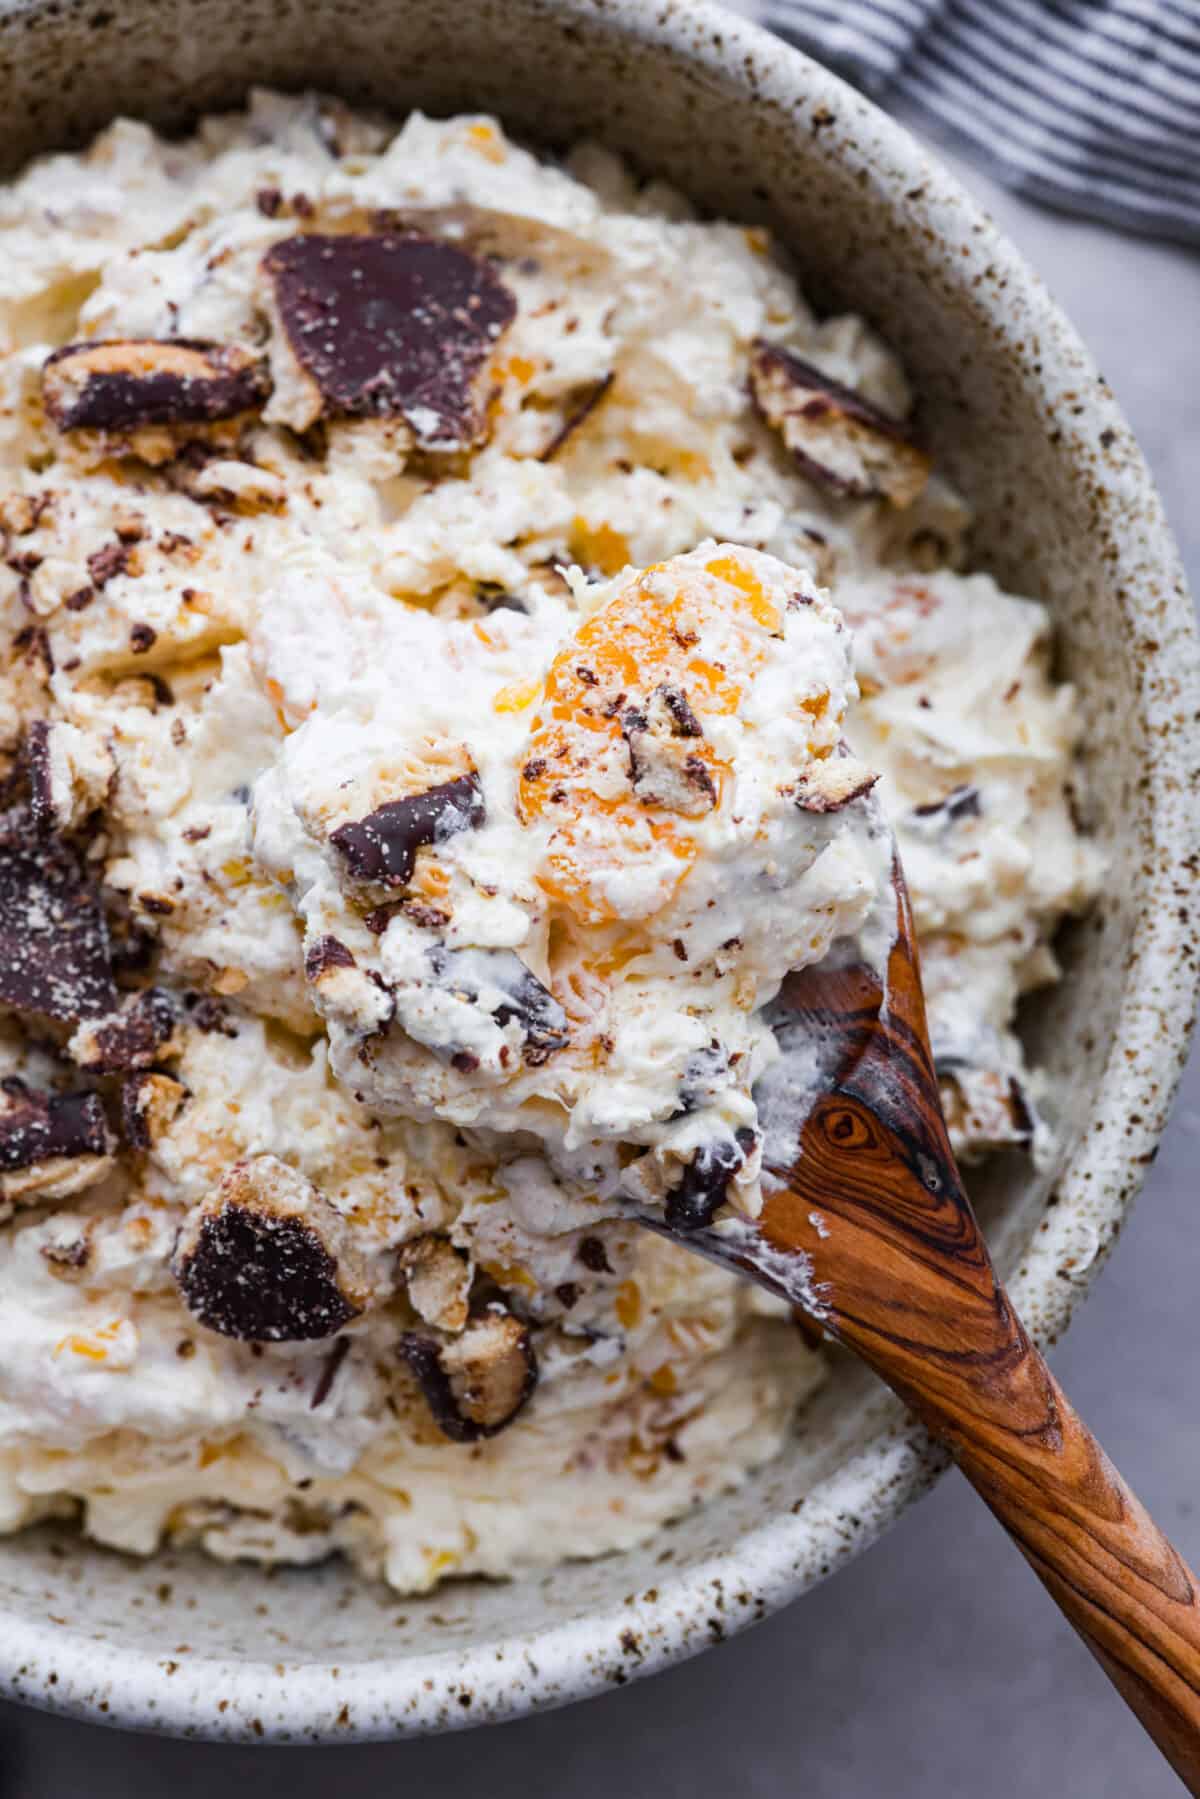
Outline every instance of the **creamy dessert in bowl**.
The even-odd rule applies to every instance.
[[[405,1591],[457,1574],[506,1575],[629,1546],[771,1459],[825,1370],[821,1353],[774,1301],[636,1227],[631,1203],[683,1222],[757,1210],[764,1161],[795,1127],[805,1048],[772,1025],[783,975],[871,932],[897,838],[911,889],[945,1106],[959,1155],[1049,1148],[1043,1083],[1012,1028],[1019,997],[1055,979],[1054,929],[1095,892],[1101,860],[1078,829],[1073,689],[1052,677],[1045,610],[966,567],[967,508],[914,438],[904,371],[858,317],[817,318],[766,232],[708,219],[595,146],[539,158],[482,115],[388,123],[328,101],[263,92],[176,142],[123,120],[81,152],[37,161],[2,194],[7,264],[0,273],[5,804],[0,854],[0,1523],[75,1515],[94,1539],[144,1554],[166,1541],[271,1564],[346,1556]]]

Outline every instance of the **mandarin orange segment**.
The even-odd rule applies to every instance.
[[[582,564],[600,570],[603,574],[614,576],[630,563],[631,555],[628,540],[621,532],[603,522],[594,525],[581,515],[574,520],[570,536],[571,553]]]
[[[782,618],[778,608],[768,597],[757,574],[734,556],[724,556],[706,563],[707,572],[732,586],[742,595],[746,607],[754,621],[773,634],[782,632]]]
[[[493,698],[493,709],[498,713],[512,713],[524,710],[537,698],[542,684],[535,678],[516,682],[497,690]]]
[[[699,727],[686,746],[718,806],[730,769],[708,740],[704,720],[736,714],[768,650],[768,639],[782,632],[782,615],[752,570],[734,552],[700,566],[696,562],[659,564],[623,582],[554,658],[523,757],[518,793],[519,816],[527,824],[544,818],[554,826],[539,879],[544,890],[587,922],[609,921],[620,915],[606,892],[614,878],[654,859],[656,909],[672,897],[700,850],[695,820],[635,792],[630,780],[629,721],[665,686],[685,697]]]

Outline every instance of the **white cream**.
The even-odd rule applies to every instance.
[[[1095,887],[1098,866],[1073,824],[1075,718],[1070,690],[1050,680],[1043,610],[962,572],[967,510],[936,474],[911,506],[835,495],[804,476],[748,402],[747,365],[757,339],[781,345],[900,419],[911,399],[897,362],[857,318],[816,321],[765,234],[697,219],[683,199],[588,146],[555,167],[510,144],[491,119],[409,120],[398,133],[326,102],[261,94],[178,145],[121,122],[85,153],[43,160],[0,192],[0,454],[7,563],[0,571],[0,753],[48,719],[48,803],[63,830],[104,814],[91,851],[115,905],[156,942],[157,981],[176,996],[181,1022],[162,1059],[175,1089],[150,1140],[85,1191],[0,1225],[0,1527],[78,1506],[93,1536],[143,1554],[168,1535],[226,1558],[309,1561],[338,1548],[400,1588],[426,1588],[449,1573],[503,1574],[629,1545],[772,1456],[823,1366],[762,1296],[621,1218],[621,1189],[660,1204],[713,1133],[770,1129],[782,1154],[810,1074],[801,1050],[781,1060],[765,1011],[784,973],[870,921],[888,867],[877,807],[897,830],[911,891],[955,1146],[968,1155],[1015,1136],[1039,1089],[1011,1027],[1018,997],[1055,976],[1050,933]],[[517,302],[488,370],[485,442],[445,462],[413,456],[411,421],[331,418],[302,441],[284,425],[311,403],[284,344],[261,258],[299,231],[364,232],[382,212],[483,255]],[[169,1266],[180,1225],[239,1160],[274,1155],[312,1182],[352,1238],[368,1297],[338,1338],[252,1345],[199,1325],[183,1305]],[[587,771],[568,767],[571,824],[527,765],[542,753],[548,676],[575,684],[577,634],[612,612],[620,644],[637,570],[675,559],[646,592],[664,609],[694,589],[700,652],[744,675],[728,713],[686,689],[703,737],[674,733],[649,680]],[[74,340],[204,338],[263,357],[276,388],[265,410],[200,433],[146,426],[121,443],[51,424],[38,402],[45,357]],[[447,1441],[398,1353],[404,1332],[424,1327],[403,1257],[431,1235],[527,1321],[540,1367],[534,1398],[500,1434],[471,1445]],[[485,819],[418,850],[415,887],[370,891],[329,838],[437,772],[476,775]],[[879,785],[841,812],[796,807],[843,739]],[[561,1042],[534,1058],[511,1002],[517,958],[563,1008],[538,1027]],[[3,1020],[0,1065],[38,1087],[62,1067]],[[744,1213],[759,1203],[756,1147],[726,1191]],[[747,581],[779,621],[733,629]],[[723,771],[711,806],[685,756],[700,747]],[[354,957],[305,976],[305,957],[330,937]]]

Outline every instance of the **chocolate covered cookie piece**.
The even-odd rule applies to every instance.
[[[759,339],[753,349],[749,375],[751,397],[764,420],[777,431],[805,476],[836,494],[848,498],[883,497],[899,509],[911,505],[925,488],[931,467],[929,458],[912,443],[904,424],[881,411],[863,397],[789,351]]]
[[[48,416],[62,432],[83,428],[118,431],[142,427],[209,423],[261,407],[269,393],[269,381],[262,361],[244,348],[189,339],[132,339],[71,343],[52,353],[43,368],[43,399]]]
[[[26,728],[19,761],[19,773],[23,776],[30,823],[40,836],[66,835],[83,823],[91,812],[104,806],[115,771],[111,747],[68,723],[43,719],[31,719]]]
[[[172,1271],[183,1301],[199,1323],[221,1334],[248,1341],[285,1342],[316,1340],[331,1336],[361,1312],[367,1300],[366,1272],[350,1243],[347,1225],[335,1209],[306,1178],[272,1155],[258,1155],[229,1168],[215,1193],[191,1208],[183,1223],[172,1260]]]
[[[326,933],[307,944],[305,956],[305,977],[319,1002],[322,1015],[328,1020],[337,1020],[358,1034],[367,1036],[386,1029],[394,1013],[394,999],[386,985],[372,973],[359,969],[354,956],[345,944]]]
[[[92,1093],[56,1094],[37,1091],[15,1076],[0,1081],[0,1213],[5,1214],[15,1205],[67,1198],[102,1179],[112,1166],[111,1142],[100,1096]]]
[[[529,1328],[497,1301],[477,1312],[460,1335],[446,1340],[417,1330],[404,1333],[398,1342],[399,1355],[416,1381],[440,1431],[456,1443],[471,1443],[496,1435],[514,1421],[535,1391],[539,1371]]]
[[[419,449],[457,451],[479,440],[483,423],[481,378],[496,343],[515,315],[516,301],[488,261],[450,243],[418,235],[381,233],[337,236],[306,234],[285,239],[269,249],[262,264],[272,295],[277,331],[277,390],[269,416],[302,431],[320,416],[403,419]]]
[[[351,874],[363,883],[394,888],[406,887],[412,877],[416,855],[419,848],[439,843],[460,832],[480,826],[485,819],[485,805],[477,773],[472,772],[418,793],[384,804],[365,817],[332,831],[330,840],[343,857]]]
[[[117,993],[113,979],[108,931],[96,886],[75,850],[59,837],[38,838],[32,830],[24,837],[14,831],[0,841],[0,1004],[21,1013],[69,1022],[102,1017],[117,1008]]]
[[[149,988],[130,996],[119,1010],[104,1017],[81,1023],[70,1040],[69,1053],[77,1066],[92,1074],[108,1074],[146,1068],[170,1052],[176,1021],[175,1007],[170,995],[163,989]]]
[[[960,1158],[970,1161],[1004,1148],[1030,1149],[1037,1133],[1037,1116],[1022,1082],[1002,1068],[992,1068],[950,1056],[937,1056],[940,1093],[947,1124],[955,1138],[963,1141]]]
[[[121,1084],[119,1099],[121,1133],[128,1146],[137,1151],[149,1150],[160,1137],[164,1135],[188,1098],[188,1090],[180,1081],[161,1072],[143,1070],[128,1075]]]

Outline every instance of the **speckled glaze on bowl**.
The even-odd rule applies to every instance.
[[[1062,667],[1081,689],[1093,827],[1110,853],[1110,877],[1096,913],[1066,936],[1066,981],[1029,1015],[1029,1034],[1055,1078],[1062,1146],[1058,1167],[1036,1181],[1019,1158],[996,1162],[974,1192],[1014,1300],[1043,1345],[1057,1338],[1112,1243],[1154,1151],[1185,1049],[1197,983],[1188,917],[1200,858],[1197,649],[1178,560],[1142,458],[1090,359],[1039,283],[964,193],[902,130],[818,66],[711,5],[620,0],[300,0],[0,0],[6,162],[83,140],[119,110],[182,126],[200,110],[235,104],[252,82],[319,86],[393,110],[491,108],[518,131],[552,144],[596,134],[730,216],[771,223],[796,255],[817,303],[862,310],[903,353],[921,396],[921,426],[979,510],[978,558],[1014,587],[1047,599],[1059,625]],[[268,1576],[172,1555],[141,1565],[46,1531],[0,1543],[0,1691],[95,1720],[197,1736],[292,1742],[382,1738],[480,1723],[571,1700],[697,1651],[791,1599],[868,1545],[939,1473],[944,1459],[894,1402],[847,1360],[804,1416],[788,1453],[735,1494],[698,1513],[641,1550],[511,1585],[461,1584],[413,1601],[356,1582],[338,1567]]]

